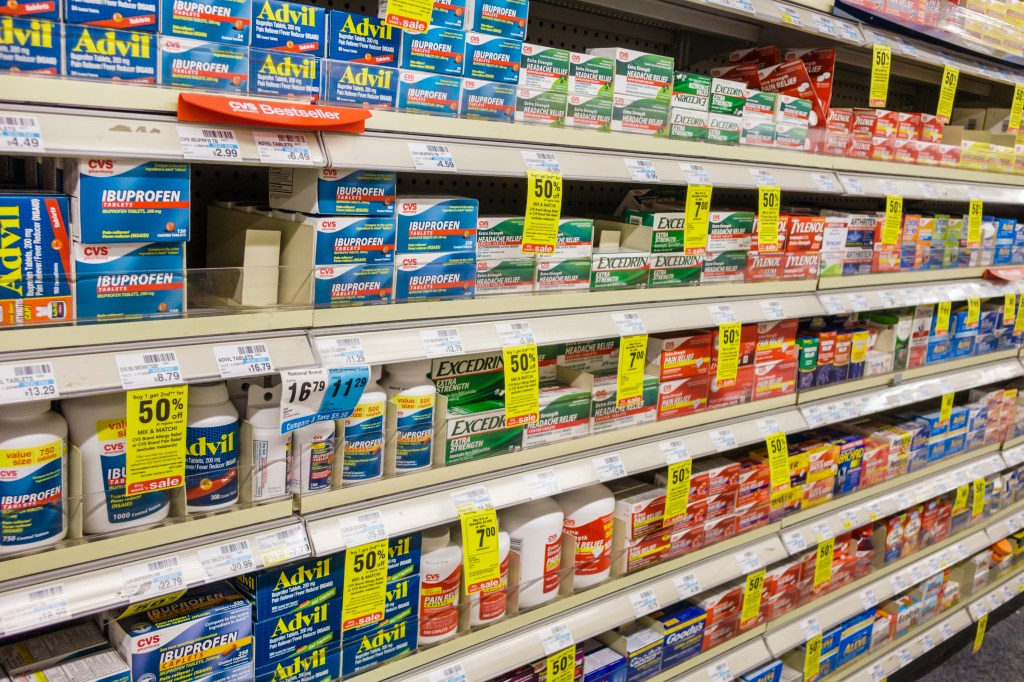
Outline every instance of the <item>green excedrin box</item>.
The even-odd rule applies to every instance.
[[[525,426],[523,434],[523,447],[528,448],[572,439],[588,435],[590,430],[591,392],[585,389],[571,386],[554,386],[541,389],[539,397],[539,418],[537,422]]]
[[[591,257],[575,258],[563,258],[556,256],[538,255],[535,288],[536,292],[542,292],[564,290],[588,290],[590,286],[591,266]]]
[[[620,47],[588,49],[590,55],[607,57],[614,60],[615,72],[613,84],[614,94],[621,97],[661,99],[667,102],[671,98],[674,76],[674,62],[672,58]]]
[[[591,290],[601,290],[633,288],[646,286],[651,256],[651,252],[629,251],[614,253],[598,253],[593,255],[591,271]]]
[[[490,400],[504,401],[504,379],[503,356],[502,352],[493,352],[432,359],[430,377],[439,395],[447,399],[449,410],[453,407]],[[561,348],[556,344],[538,346],[538,358],[540,381],[542,385],[555,382],[557,362]]]
[[[672,109],[681,109],[702,112],[709,111],[712,81],[711,77],[679,71],[674,74],[674,82],[671,100]]]
[[[643,211],[628,209],[623,216],[629,224],[652,228],[650,244],[652,254],[684,252],[684,240],[685,214],[681,212],[663,212]]]
[[[698,255],[692,256],[681,253],[666,253],[662,254],[652,254],[649,284],[652,288],[691,286],[699,285],[701,280],[701,273],[703,257]]]
[[[520,87],[538,90],[555,90],[566,91],[568,87],[570,64],[570,54],[567,50],[527,43],[523,43],[518,83]]]
[[[747,251],[723,251],[716,253],[707,253],[704,257],[701,274],[701,284],[709,284],[731,282],[744,282],[747,255]]]
[[[589,96],[569,94],[567,102],[566,123],[567,127],[595,130],[602,132],[610,131],[613,114],[613,98],[609,96]]]
[[[613,85],[615,73],[615,61],[609,57],[574,52],[569,54],[569,94],[586,98],[597,97],[605,97],[610,98],[613,94]]]
[[[741,82],[717,78],[713,78],[711,85],[711,95],[709,107],[709,112],[732,116],[740,116],[743,112],[746,99],[745,95],[746,85]]]
[[[708,134],[709,112],[674,108],[670,111],[669,126],[669,134],[672,139],[705,141]]]
[[[447,408],[446,437],[443,445],[438,442],[443,448],[444,465],[452,465],[471,461],[522,449],[523,445],[523,426],[508,427],[506,423],[504,402],[500,401],[483,401]]]
[[[709,113],[707,141],[716,144],[738,144],[740,140],[742,121],[741,116],[732,116],[713,113]]]

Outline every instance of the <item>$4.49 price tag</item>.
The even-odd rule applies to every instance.
[[[573,645],[547,658],[546,665],[546,678],[548,682],[572,682],[575,675],[576,645]]]
[[[889,85],[891,65],[891,50],[889,46],[874,44],[872,55],[872,68],[869,97],[869,107],[885,107]]]
[[[187,404],[188,386],[171,387],[128,391],[126,421],[124,425],[117,422],[104,422],[100,440],[115,441],[125,439],[125,494],[129,496],[180,487],[184,484],[186,449]]]
[[[549,254],[554,253],[557,240],[558,227],[561,215],[563,184],[562,176],[559,172],[527,170],[527,202],[522,247],[522,253],[532,253]]]
[[[497,516],[493,507],[479,509],[464,507],[459,510],[463,541],[464,567],[464,582],[467,594],[481,593],[493,590],[500,582],[500,557]]]
[[[685,210],[686,220],[686,230],[684,234],[684,255],[703,255],[707,247],[709,224],[709,213],[713,188],[709,185],[688,185]]]
[[[342,620],[342,629],[346,630],[383,621],[386,597],[387,569],[389,555],[387,539],[349,548],[345,552],[344,594]]]
[[[778,232],[781,197],[781,192],[779,186],[759,186],[757,241],[758,250],[764,252],[773,252],[779,250]]]
[[[618,368],[616,402],[618,408],[626,408],[641,402],[643,398],[644,380],[644,368],[646,363],[647,333],[621,337]]]
[[[369,365],[289,370],[282,371],[281,433],[285,434],[314,423],[343,419],[350,416],[368,384],[370,374]]]

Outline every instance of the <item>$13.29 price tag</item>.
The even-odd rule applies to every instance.
[[[125,494],[129,496],[180,487],[184,484],[186,447],[187,402],[188,386],[169,387],[128,391],[126,421],[123,433],[120,424],[104,423],[105,433],[99,436],[110,441],[125,440]]]
[[[368,384],[370,372],[366,364],[346,367],[314,368],[282,371],[281,433],[286,434],[314,423],[343,419],[350,416]]]

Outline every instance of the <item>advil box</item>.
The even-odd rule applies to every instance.
[[[65,189],[72,197],[72,227],[74,240],[91,244],[114,242],[183,242],[189,240],[190,210],[190,167],[186,163],[153,161],[145,162],[111,159],[81,159],[65,174]]]
[[[73,315],[70,275],[71,271],[70,252],[71,242],[67,226],[68,202],[65,196],[21,194],[0,194],[0,327],[71,320]]]
[[[246,46],[250,45],[252,16],[252,0],[218,0],[206,2],[191,0],[161,0],[160,34],[170,36]]]
[[[270,171],[270,206],[274,208],[323,215],[391,216],[395,214],[396,173],[389,171],[355,170],[345,168],[303,169],[275,168]]]
[[[362,671],[378,667],[394,659],[408,654],[416,650],[419,625],[418,618],[411,618],[393,624],[389,624],[365,634],[361,637],[345,643],[342,649],[342,677],[346,678]]]
[[[344,61],[382,66],[397,67],[401,41],[401,30],[386,24],[383,19],[335,10],[330,13],[328,53],[329,58]]]
[[[114,2],[107,0],[63,0],[64,8],[64,20],[68,25],[75,24],[91,26],[101,28],[126,29],[156,33],[159,21],[159,8],[157,0],[118,0]]]
[[[21,19],[8,16],[0,16],[0,71],[16,71],[28,73],[58,75],[63,73],[62,25],[57,23],[34,18],[28,19]]]
[[[83,78],[116,79],[132,82],[155,83],[157,76],[157,51],[156,38],[153,34],[134,31],[125,31],[69,25],[65,29],[65,48],[66,75],[74,77]]]
[[[370,108],[394,108],[397,103],[399,73],[397,69],[372,65],[365,65],[333,60],[323,60],[324,81],[322,89],[322,97],[327,101],[345,104],[352,104]]]
[[[180,315],[185,307],[184,285],[185,249],[183,243],[130,243],[74,244],[75,305],[76,317],[83,321],[121,321]]]
[[[253,619],[258,620],[269,620],[309,605],[316,605],[341,597],[344,566],[343,556],[340,554],[236,576],[233,581],[237,588],[252,601]]]
[[[61,19],[60,12],[60,3],[56,0],[31,0],[27,2],[21,2],[16,0],[13,2],[7,2],[0,6],[0,16],[26,17],[58,21]]]
[[[159,83],[179,88],[194,88],[246,92],[248,87],[249,57],[248,47],[214,43],[168,36],[159,36],[160,62]]]
[[[256,668],[260,669],[284,659],[292,657],[295,653],[319,647],[336,645],[340,638],[339,625],[341,621],[342,601],[341,598],[305,607],[271,619],[254,622],[252,627],[255,653],[254,658]]]
[[[251,44],[252,48],[307,54],[324,57],[325,52],[327,17],[326,12],[323,8],[292,2],[282,2],[278,0],[257,0],[252,10],[253,18]]]
[[[255,672],[255,682],[330,682],[341,677],[341,650],[337,643],[334,647],[326,646],[304,651],[262,668],[257,668]]]
[[[321,76],[320,67],[321,60],[312,56],[254,49],[250,51],[249,72],[249,92],[256,94],[262,94],[300,98],[306,100],[314,100],[320,97]]]

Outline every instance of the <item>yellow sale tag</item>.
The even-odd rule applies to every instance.
[[[503,348],[506,427],[511,427],[534,423],[539,419],[539,380],[538,353],[536,343]]]
[[[1015,86],[1010,113],[1007,131],[1008,134],[1016,134],[1020,131],[1022,115],[1024,111],[1024,86],[1019,84]]]
[[[749,622],[755,620],[759,615],[764,585],[765,569],[760,570],[747,576],[743,597],[741,613],[741,622]]]
[[[120,620],[133,615],[172,604],[179,600],[188,590],[187,588],[181,590],[140,602],[131,604],[121,614],[117,616],[116,620]]]
[[[1024,314],[1022,314],[1022,308],[1024,308],[1024,295],[1020,295],[1017,302],[1018,306],[1016,312],[1013,330],[1013,335],[1018,335],[1024,332]]]
[[[492,506],[481,510],[470,509],[459,512],[462,530],[464,557],[464,582],[467,594],[491,591],[500,580],[500,559],[497,516]]]
[[[948,424],[950,420],[952,407],[955,394],[951,393],[943,395],[941,399],[940,418],[940,424]]]
[[[621,337],[619,354],[618,367],[616,403],[618,408],[625,408],[642,402],[643,398],[644,376],[644,369],[646,362],[646,350],[648,339],[646,334]]]
[[[947,334],[949,329],[949,320],[951,309],[951,303],[948,301],[942,301],[938,303],[936,315],[936,334],[939,335]]]
[[[738,369],[740,341],[741,335],[741,323],[728,323],[719,326],[718,343],[718,357],[716,375],[716,382],[720,385],[731,385],[735,383]]]
[[[523,253],[532,253],[549,254],[554,253],[561,212],[563,187],[562,176],[559,172],[527,170],[528,187],[523,240],[521,249]]]
[[[825,584],[831,581],[833,571],[834,537],[823,542],[819,543],[817,549],[815,569],[813,586],[816,590],[820,585]]]
[[[790,480],[788,454],[788,445],[786,433],[773,433],[766,437],[766,445],[769,457],[771,490],[776,491],[786,490],[790,485]]]
[[[668,469],[668,482],[664,514],[663,526],[671,526],[676,519],[686,514],[688,506],[692,468],[692,460],[689,459],[671,464]]]
[[[127,392],[127,415],[125,432],[126,448],[125,495],[135,495],[147,492],[181,487],[184,483],[185,469],[187,408],[188,386],[176,386],[131,391]]]
[[[982,199],[971,199],[969,205],[967,241],[966,247],[971,248],[977,248],[981,246],[981,227],[984,208]]]
[[[546,678],[547,682],[573,682],[575,675],[576,646],[575,644],[547,658],[546,665]]]
[[[972,517],[979,517],[984,513],[986,490],[986,481],[983,477],[973,481]]]
[[[968,299],[968,310],[965,322],[968,328],[977,327],[980,320],[980,312],[981,302],[979,297],[972,297]]]
[[[687,192],[685,211],[684,251],[685,255],[703,255],[706,251],[709,227],[708,223],[713,186],[705,185],[689,185]]]
[[[1017,294],[1009,293],[1004,296],[1003,322],[1003,326],[1012,326],[1015,324],[1017,315]]]
[[[803,679],[806,681],[815,679],[820,671],[820,658],[823,634],[819,634],[807,641],[804,666],[804,675]]]
[[[345,551],[345,569],[343,586],[342,629],[348,630],[365,625],[383,621],[386,598],[387,568],[389,556],[387,539],[349,548]]]
[[[891,47],[875,44],[873,48],[872,68],[869,97],[869,107],[885,107],[889,85],[891,65]]]
[[[966,510],[967,503],[970,493],[970,485],[964,485],[957,488],[955,501],[953,507],[953,514],[956,514]]]
[[[979,651],[983,644],[984,638],[986,632],[988,620],[988,614],[985,614],[978,620],[976,634],[973,647],[973,653]]]
[[[434,0],[388,0],[386,10],[386,23],[391,26],[395,26],[411,33],[422,33],[426,31],[431,23],[432,17]]]
[[[898,244],[902,227],[903,209],[903,197],[896,195],[888,195],[886,198],[886,209],[885,218],[882,235],[882,241],[884,245],[895,246]]]
[[[757,249],[761,252],[775,252],[779,250],[779,243],[778,234],[780,211],[781,195],[780,188],[776,186],[760,186],[759,191],[759,204],[757,235]]]
[[[937,110],[937,118],[943,123],[949,123],[950,121],[959,77],[959,70],[955,67],[946,65],[943,72]]]

